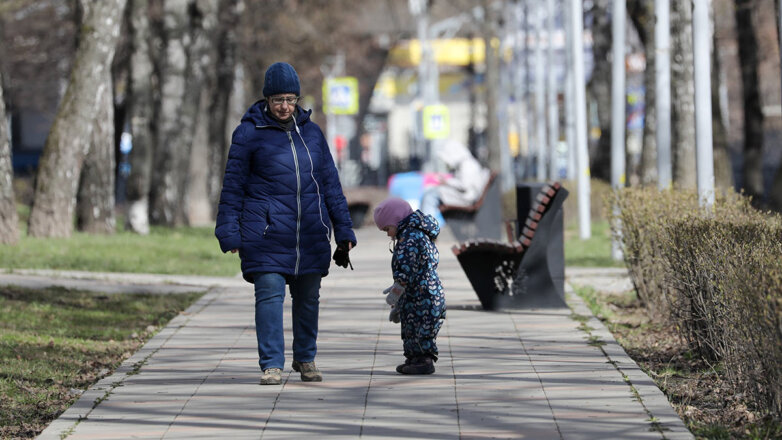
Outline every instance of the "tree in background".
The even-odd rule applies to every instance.
[[[673,0],[671,10],[671,87],[672,105],[671,112],[672,116],[671,151],[673,161],[672,168],[674,185],[679,188],[696,188],[695,135],[694,69],[692,14],[692,0]]]
[[[89,140],[90,144],[83,166],[77,195],[76,216],[77,229],[81,231],[96,234],[111,234],[115,232],[116,223],[115,210],[115,186],[114,112],[113,93],[109,92],[101,94],[96,106],[92,133]],[[100,81],[105,84],[112,84],[110,64],[110,60],[102,69],[103,77]]]
[[[655,24],[654,9],[654,1],[646,0],[630,0],[627,4],[628,13],[643,45],[646,60],[643,80],[645,93],[644,100],[644,122],[641,160],[638,169],[633,171],[641,185],[654,185],[657,181],[657,157],[656,138],[655,134],[657,117],[655,95],[656,88],[655,73],[655,56],[656,52],[654,28]]]
[[[208,89],[212,95],[209,101],[207,112],[209,116],[207,157],[208,171],[206,183],[206,196],[212,211],[209,216],[214,216],[215,210],[218,204],[229,144],[226,135],[229,120],[231,91],[235,88],[235,76],[238,64],[237,49],[238,35],[241,12],[245,7],[243,0],[220,0],[218,8],[218,25],[216,39],[216,50],[215,61],[216,69],[209,78],[215,83]]]
[[[743,170],[744,174],[743,187],[746,194],[753,197],[753,201],[756,205],[760,202],[764,191],[762,169],[762,156],[764,117],[761,106],[758,70],[758,46],[752,14],[757,5],[755,0],[735,0],[735,14],[738,43],[739,61],[742,79],[744,122],[744,161]]]
[[[11,155],[9,137],[6,121],[5,101],[3,94],[3,86],[2,75],[0,75],[0,243],[5,244],[12,244],[17,242],[18,238],[18,219],[15,199],[13,187],[13,170],[11,160]]]
[[[769,204],[771,208],[778,212],[782,212],[782,158],[779,163],[772,185],[770,196]],[[779,17],[782,12],[780,9],[780,0],[775,0],[774,4],[775,6],[776,17]],[[777,25],[778,41],[782,41],[782,29],[779,28],[779,20],[776,20]],[[782,46],[779,50],[782,58]]]
[[[210,32],[214,30],[217,17],[216,3],[206,0],[176,0],[163,2],[163,24],[164,46],[160,66],[160,109],[157,116],[158,128],[153,157],[149,203],[150,223],[169,226],[178,226],[187,224],[185,208],[191,153],[201,100],[201,90],[204,85],[205,69],[213,61],[209,52],[211,40]]]
[[[149,0],[129,0],[128,7],[130,43],[128,101],[127,117],[132,137],[132,149],[129,155],[130,171],[126,184],[126,200],[127,206],[126,227],[136,233],[145,234],[149,233],[149,210],[148,206],[152,163],[152,155],[156,130],[155,117],[155,94],[154,87],[157,82],[156,71],[154,67],[152,48],[158,46],[159,37],[150,30],[150,9]]]
[[[28,234],[35,237],[66,237],[71,236],[77,191],[85,156],[89,152],[96,108],[103,100],[101,95],[105,93],[112,94],[112,85],[106,81],[107,60],[112,61],[120,31],[120,20],[126,0],[109,0],[98,2],[80,0],[85,16],[80,31],[79,44],[67,90],[60,104],[57,115],[48,136],[40,159],[35,187],[35,195],[28,226]]]
[[[89,149],[84,161],[78,188],[76,204],[76,225],[78,230],[95,234],[114,234],[116,225],[115,210],[115,172],[114,129],[114,100],[111,58],[103,60],[103,64],[100,68],[99,84],[109,85],[109,92],[101,93],[96,105],[94,115],[92,132],[89,141]]]
[[[719,49],[719,38],[715,25],[715,31],[712,37],[713,45],[711,73],[712,124],[713,130],[713,153],[715,188],[724,193],[733,190],[734,185],[733,172],[729,149],[729,144],[726,123],[723,115],[721,111],[723,98],[720,93],[721,81],[721,67]],[[715,5],[712,3],[710,14],[712,23],[715,23]]]
[[[587,85],[587,91],[596,104],[597,118],[600,129],[600,137],[596,145],[590,151],[590,171],[592,176],[606,181],[610,180],[611,156],[611,64],[610,56],[613,42],[612,36],[611,11],[612,0],[595,0],[589,13],[592,22],[591,31],[593,43],[592,47],[594,60],[594,65],[591,77]]]

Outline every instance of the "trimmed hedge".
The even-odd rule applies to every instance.
[[[695,192],[631,188],[614,193],[611,201],[619,207],[612,221],[622,226],[613,230],[623,246],[625,260],[639,296],[654,317],[673,323],[688,342],[693,352],[712,363],[721,362],[726,376],[734,386],[737,393],[743,393],[756,404],[758,410],[782,417],[782,216],[760,212],[751,207],[748,199],[735,193],[718,197],[712,209],[704,209],[698,206]]]

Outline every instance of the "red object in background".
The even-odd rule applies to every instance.
[[[341,135],[337,135],[334,139],[334,143],[336,151],[338,158],[341,158],[347,142],[345,137]]]

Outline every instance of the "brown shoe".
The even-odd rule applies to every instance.
[[[292,364],[293,370],[301,373],[301,380],[307,382],[322,382],[322,374],[316,366],[314,362],[300,362],[294,360]]]
[[[260,385],[277,385],[281,384],[281,368],[269,368],[264,370],[260,381]]]

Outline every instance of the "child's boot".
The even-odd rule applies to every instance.
[[[410,365],[412,361],[412,358],[406,358],[404,363],[399,365],[395,368],[398,373],[402,373],[403,371],[401,370],[405,367]]]
[[[402,374],[421,375],[432,374],[435,370],[433,360],[430,356],[425,355],[409,359],[410,362],[397,367],[397,372]]]

